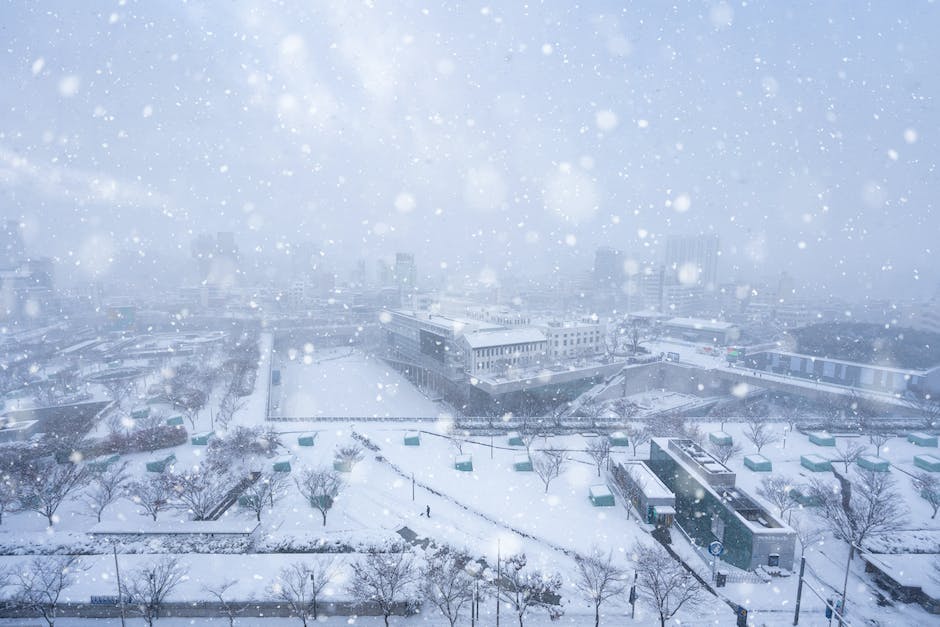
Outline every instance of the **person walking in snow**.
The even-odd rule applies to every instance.
[[[430,518],[430,508],[428,504],[426,507],[426,517],[429,518]]]

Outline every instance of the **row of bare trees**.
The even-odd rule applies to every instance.
[[[393,611],[414,609],[422,599],[434,607],[451,627],[469,612],[479,619],[479,604],[486,599],[494,600],[522,627],[528,614],[535,610],[546,611],[552,620],[561,616],[560,593],[564,584],[560,576],[530,568],[525,554],[511,555],[500,560],[498,566],[485,569],[466,552],[446,546],[430,548],[420,566],[414,554],[402,547],[371,548],[362,559],[352,563],[347,587],[351,597],[358,602],[372,604],[383,614],[386,626]],[[595,625],[600,626],[604,604],[613,598],[624,597],[634,582],[638,598],[651,609],[663,625],[682,609],[692,609],[706,601],[705,591],[693,574],[658,545],[636,544],[630,554],[636,565],[632,580],[627,568],[616,563],[612,553],[604,554],[596,550],[590,556],[577,558],[577,570],[573,586],[589,600],[594,610]],[[339,575],[334,559],[319,559],[316,564],[294,563],[282,569],[278,582],[270,589],[273,597],[285,603],[304,626],[318,618],[318,606],[324,591]]]
[[[343,585],[354,602],[376,608],[387,626],[392,613],[416,611],[422,600],[434,607],[451,627],[469,612],[479,619],[479,603],[491,598],[522,627],[529,612],[543,610],[553,619],[561,617],[560,594],[563,584],[560,576],[531,568],[524,553],[502,558],[496,568],[487,568],[464,551],[447,546],[431,547],[420,559],[414,551],[401,545],[372,546],[362,557],[350,563],[347,578],[337,558],[323,555],[314,560],[293,562],[282,568],[275,582],[267,590],[272,599],[284,605],[305,627],[320,619],[323,600],[329,590]],[[577,558],[577,569],[573,586],[588,599],[594,610],[595,627],[600,625],[605,602],[626,595],[633,583],[638,598],[650,608],[663,626],[681,609],[694,609],[707,599],[703,588],[691,573],[658,545],[636,544],[630,555],[636,566],[631,580],[627,566],[618,564],[610,551],[606,555],[596,550],[590,556]],[[26,611],[44,619],[49,627],[53,627],[66,592],[89,567],[76,556],[36,557],[0,573],[0,588],[5,591],[4,606]],[[188,570],[178,558],[169,556],[131,571],[123,577],[120,592],[124,605],[151,626],[165,608],[169,595],[188,579]],[[221,615],[232,625],[249,604],[235,601],[229,592],[238,581],[228,578],[213,586],[203,586],[202,591],[215,600]]]

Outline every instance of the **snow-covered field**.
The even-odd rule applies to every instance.
[[[357,351],[341,348],[296,354],[279,356],[276,362],[281,369],[282,385],[271,387],[278,400],[278,409],[271,411],[275,415],[290,417],[436,417],[442,409],[423,395],[407,380],[380,360],[369,357]]]

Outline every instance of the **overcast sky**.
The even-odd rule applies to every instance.
[[[823,283],[840,293],[928,296],[940,283],[938,193],[940,6],[934,2],[675,2],[552,3],[468,3],[246,2],[3,2],[0,6],[0,215],[22,220],[31,250],[82,263],[79,276],[107,278],[118,250],[153,247],[188,255],[191,233],[233,230],[243,248],[275,252],[279,242],[318,241],[337,268],[402,250],[415,251],[422,272],[442,267],[474,276],[589,268],[597,245],[613,245],[640,259],[654,256],[664,233],[718,232],[723,252],[720,280],[789,273]]]

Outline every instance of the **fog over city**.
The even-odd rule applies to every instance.
[[[0,21],[4,43],[0,64],[7,85],[0,95],[0,201],[5,217],[22,221],[27,243],[61,260],[63,280],[104,279],[127,268],[110,260],[141,249],[175,270],[198,232],[235,231],[242,249],[276,257],[286,243],[316,242],[335,272],[346,273],[358,258],[420,250],[421,273],[503,276],[588,270],[596,246],[615,246],[640,262],[658,258],[665,234],[716,234],[720,236],[722,279],[748,281],[785,271],[826,293],[864,297],[915,297],[936,289],[937,176],[938,9],[935,3],[770,3],[688,2],[667,10],[658,2],[517,5],[326,2],[277,4],[244,2],[104,3],[5,3]]]
[[[716,0],[565,2],[431,2],[419,0],[0,0],[0,627],[223,627],[479,627],[724,626],[747,627],[932,625],[940,614],[940,172],[940,1]]]

